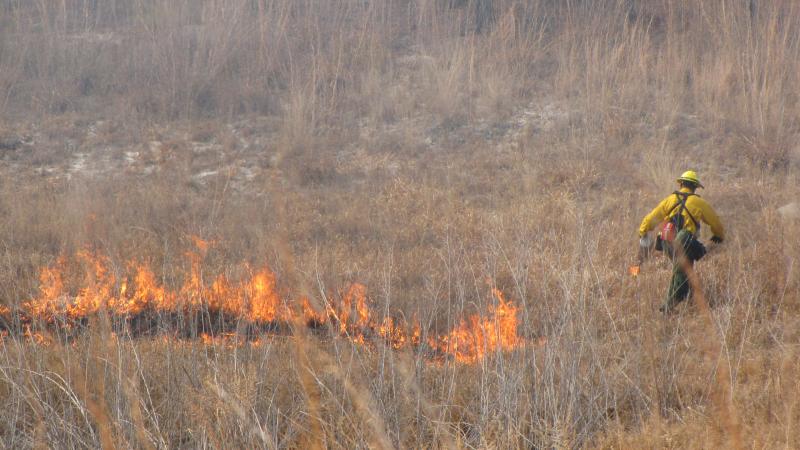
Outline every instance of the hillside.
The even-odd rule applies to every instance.
[[[4,447],[119,448],[800,448],[800,385],[795,374],[800,370],[800,221],[778,213],[780,207],[800,200],[800,5],[792,1],[695,0],[680,2],[509,0],[170,0],[29,2],[0,0],[0,333],[0,441]],[[686,169],[697,170],[707,188],[699,192],[721,215],[728,237],[695,266],[707,302],[687,301],[673,315],[660,314],[672,266],[660,255],[645,262],[637,278],[627,271],[637,261],[639,221],[675,187],[675,178]]]

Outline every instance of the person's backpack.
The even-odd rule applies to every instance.
[[[700,228],[700,224],[693,216],[686,206],[686,202],[689,197],[696,194],[676,191],[672,194],[677,195],[678,201],[670,210],[667,215],[667,220],[662,223],[660,228],[659,237],[664,241],[673,242],[678,232],[682,230],[686,224],[683,212],[685,211],[695,225],[697,232]]]
[[[667,215],[667,219],[661,224],[656,241],[656,249],[660,251],[664,249],[662,242],[667,241],[670,245],[674,241],[679,231],[683,229],[686,224],[683,214],[684,210],[695,225],[697,233],[700,229],[701,225],[693,216],[686,206],[686,200],[691,196],[697,194],[675,191],[678,201],[670,210]],[[705,246],[693,236],[686,244],[684,249],[687,257],[691,260],[699,260],[705,255],[706,251]]]

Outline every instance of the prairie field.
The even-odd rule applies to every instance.
[[[528,448],[800,448],[800,1],[776,0],[0,0],[0,445],[4,448]],[[638,229],[641,218],[676,187],[675,178],[687,169],[697,170],[706,188],[699,193],[716,209],[727,231],[723,244],[711,244],[708,226],[700,231],[710,253],[694,267],[694,296],[670,314],[659,313],[673,267],[660,253],[642,262],[638,277],[628,271],[638,263]]]

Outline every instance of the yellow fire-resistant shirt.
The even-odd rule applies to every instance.
[[[711,206],[703,199],[696,195],[689,195],[686,201],[686,208],[691,214],[691,216],[699,222],[703,222],[709,225],[713,234],[720,238],[724,238],[724,228],[718,216]],[[662,222],[677,214],[681,207],[675,207],[679,202],[678,196],[673,193],[658,204],[642,221],[639,230],[640,236],[644,236]],[[686,211],[682,213],[684,220],[684,229],[694,234],[697,232],[697,226]],[[691,193],[691,189],[681,187],[680,192]]]

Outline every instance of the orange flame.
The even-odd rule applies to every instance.
[[[458,360],[464,362],[475,362],[483,357],[489,352],[501,350],[511,350],[524,344],[517,333],[518,322],[517,313],[517,307],[505,300],[503,294],[498,289],[493,289],[493,294],[497,297],[498,305],[489,307],[490,316],[483,318],[476,316],[472,316],[467,320],[462,320],[459,326],[446,335],[432,341],[431,345],[445,353],[453,355]]]
[[[487,316],[473,315],[460,321],[458,326],[446,333],[429,337],[423,341],[419,323],[400,321],[386,314],[375,314],[364,284],[354,283],[344,290],[340,300],[326,302],[324,313],[317,311],[306,297],[292,302],[280,293],[274,273],[266,268],[254,271],[245,265],[244,275],[236,282],[224,274],[204,278],[203,259],[210,245],[204,240],[193,238],[198,251],[187,252],[188,268],[179,287],[172,289],[159,282],[153,270],[145,263],[130,262],[124,275],[114,271],[108,257],[87,251],[78,252],[77,259],[83,269],[83,277],[78,286],[67,286],[67,258],[61,255],[52,266],[41,268],[39,295],[24,303],[20,312],[29,318],[28,322],[40,320],[52,325],[83,319],[103,311],[123,321],[166,314],[200,317],[205,321],[195,334],[201,341],[209,344],[234,345],[238,342],[260,343],[260,337],[255,340],[237,334],[233,326],[225,327],[226,320],[261,329],[275,330],[283,324],[285,330],[291,323],[304,323],[313,329],[328,325],[332,333],[346,338],[357,344],[369,345],[379,340],[395,349],[424,347],[443,357],[449,356],[459,362],[472,363],[492,353],[512,350],[524,346],[524,341],[518,334],[518,308],[495,288],[492,292],[497,304],[489,305]],[[25,334],[40,343],[46,340],[33,333],[27,328]],[[0,310],[0,314],[6,316],[12,313],[6,308]],[[200,311],[205,314],[189,314]]]

